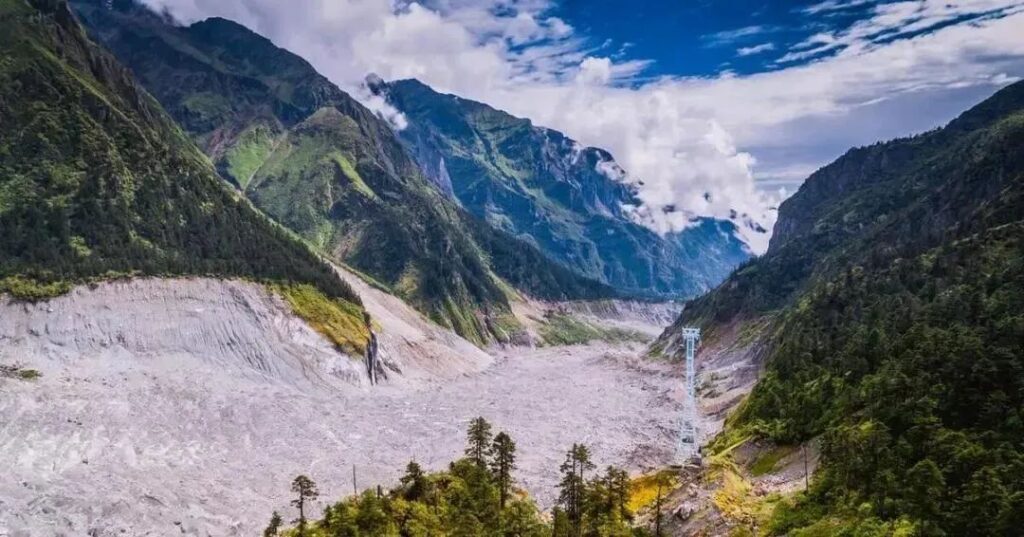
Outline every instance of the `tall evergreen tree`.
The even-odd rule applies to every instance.
[[[272,515],[271,519],[268,525],[263,532],[263,537],[277,537],[280,527],[282,523],[282,518],[278,512],[274,511]]]
[[[607,509],[609,513],[614,515],[618,520],[625,521],[632,519],[632,514],[629,510],[628,505],[630,497],[630,482],[628,473],[624,470],[610,465],[606,470],[605,476],[602,479],[607,495]]]
[[[585,472],[594,468],[594,464],[591,460],[589,449],[583,444],[574,444],[567,454],[566,459],[561,466],[562,479],[559,485],[559,501],[565,512],[568,522],[571,535],[577,536],[582,535],[583,525],[583,517],[586,489]]]
[[[504,432],[499,432],[495,437],[491,449],[493,457],[491,464],[491,470],[499,490],[499,505],[501,509],[505,508],[512,483],[512,473],[515,468],[515,457],[516,445],[509,435]]]
[[[292,483],[292,491],[297,495],[296,499],[292,500],[292,505],[298,508],[299,514],[298,537],[306,537],[306,529],[307,521],[305,515],[305,506],[310,501],[314,501],[319,495],[316,485],[310,478],[304,475],[298,475]]]
[[[466,455],[472,460],[481,468],[486,468],[492,441],[492,429],[491,424],[482,417],[476,417],[470,423],[467,433],[467,447],[465,451]]]
[[[410,461],[406,468],[406,474],[399,480],[404,490],[403,496],[406,500],[413,501],[421,500],[426,496],[427,490],[427,482],[423,471],[419,464],[414,461]]]

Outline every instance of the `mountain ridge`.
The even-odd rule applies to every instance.
[[[387,82],[371,75],[367,82],[368,88],[404,114],[407,125],[397,133],[438,188],[453,195],[471,213],[512,234],[530,241],[552,258],[616,288],[663,298],[698,295],[720,281],[734,267],[751,256],[747,248],[737,237],[734,223],[705,218],[693,220],[691,228],[662,236],[637,222],[631,210],[643,205],[636,195],[636,186],[625,182],[626,174],[605,149],[585,147],[554,129],[536,126],[528,119],[515,117],[487,104],[436,91],[416,79]]]
[[[614,297],[617,292],[549,261],[527,245],[507,249],[503,243],[515,240],[485,227],[431,186],[394,136],[388,124],[314,70],[308,62],[234,22],[217,18],[177,27],[132,0],[118,0],[109,7],[100,1],[78,0],[72,3],[93,33],[127,63],[217,164],[218,170],[260,208],[335,259],[371,276],[445,327],[482,344],[496,336],[489,327],[495,323],[514,324],[501,278],[523,292],[548,299]],[[517,267],[532,265],[532,275]],[[507,263],[492,262],[492,258],[506,259]]]
[[[290,234],[255,211],[222,184],[204,157],[150,96],[114,58],[88,40],[65,1],[3,2],[5,34],[2,44],[6,52],[2,75],[3,93],[0,114],[6,125],[22,125],[16,132],[6,128],[0,138],[3,171],[0,175],[0,223],[10,232],[0,244],[0,274],[34,278],[42,282],[101,278],[111,274],[213,274],[311,282],[329,295],[357,304],[360,299],[333,274],[333,270]]]
[[[716,290],[690,302],[653,349],[677,348],[682,326],[701,326],[710,354],[739,354],[763,368],[760,380],[726,420],[725,431],[710,444],[711,453],[723,454],[752,439],[783,445],[816,441],[822,444],[822,464],[807,493],[781,503],[765,523],[769,535],[822,531],[834,532],[906,527],[920,534],[1013,534],[1024,502],[1020,469],[1024,395],[1024,315],[1019,304],[1024,295],[1021,265],[1024,253],[1024,82],[1006,87],[939,130],[854,149],[812,175],[801,189],[782,205],[769,252],[738,269]],[[743,336],[735,348],[722,350],[723,337],[737,329]]]

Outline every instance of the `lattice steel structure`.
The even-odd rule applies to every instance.
[[[687,327],[682,329],[682,336],[685,346],[686,388],[679,442],[677,450],[680,461],[685,462],[699,455],[698,426],[698,415],[696,399],[696,375],[694,362],[696,351],[700,338],[700,329]]]

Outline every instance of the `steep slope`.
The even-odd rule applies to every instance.
[[[546,298],[589,298],[613,295],[613,290],[548,261],[530,246],[516,241],[474,219],[432,187],[383,121],[316,72],[307,62],[243,27],[223,19],[211,19],[181,28],[129,0],[110,2],[83,0],[73,3],[95,36],[123,60],[212,158],[223,175],[237,185],[258,207],[332,256],[381,283],[440,323],[480,343],[491,337],[493,323],[506,323],[510,311],[500,278],[526,293]]]
[[[66,291],[72,283],[130,275],[210,275],[278,282],[279,289],[293,289],[292,283],[312,283],[352,317],[355,334],[334,341],[350,351],[360,351],[369,338],[356,295],[329,267],[296,238],[258,213],[223,184],[205,158],[155,102],[113,58],[90,42],[64,2],[5,0],[0,4],[0,125],[0,230],[0,289],[30,299]]]
[[[942,128],[925,134],[853,150],[811,176],[799,192],[781,206],[775,235],[767,255],[742,267],[713,292],[692,302],[676,324],[664,334],[657,348],[674,347],[680,326],[704,326],[712,354],[736,327],[745,327],[744,353],[766,356],[764,375],[710,449],[722,452],[745,436],[792,444],[820,436],[823,461],[808,493],[778,507],[768,527],[771,534],[789,534],[801,528],[820,533],[909,531],[927,535],[1011,535],[1020,529],[1024,503],[1024,345],[1024,84],[1018,81]]]
[[[510,233],[534,243],[550,257],[617,288],[652,296],[693,296],[719,283],[735,266],[751,256],[741,241],[736,238],[734,223],[698,218],[688,230],[663,237],[636,223],[627,208],[640,206],[633,187],[622,181],[624,172],[605,150],[582,146],[557,131],[534,126],[529,120],[515,117],[478,102],[436,92],[415,79],[387,83],[372,77],[368,81],[370,88],[404,113],[410,125],[398,134],[434,183],[453,196],[473,214]]]

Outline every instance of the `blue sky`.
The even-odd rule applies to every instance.
[[[664,76],[713,76],[726,71],[742,75],[791,67],[807,63],[828,53],[811,54],[803,58],[779,62],[790,50],[816,34],[840,32],[870,17],[879,6],[901,2],[864,1],[782,1],[770,2],[754,0],[717,1],[625,0],[565,0],[556,4],[551,12],[587,36],[596,53],[608,54],[617,59],[652,60],[640,78]],[[910,30],[896,29],[880,30],[876,40],[912,37],[971,20],[1002,15],[1006,10],[979,4],[976,8],[924,24],[922,28]]]
[[[597,41],[609,40],[608,49],[625,57],[655,60],[647,74],[655,75],[709,76],[727,69],[740,73],[749,73],[772,68],[769,64],[788,43],[795,43],[812,34],[816,25],[798,11],[813,4],[809,2],[771,2],[740,0],[733,2],[685,2],[657,0],[639,2],[627,0],[567,0],[555,9],[556,14]],[[740,56],[738,50],[748,47],[748,55]],[[851,18],[864,9],[851,10]],[[837,18],[833,23],[838,25],[844,22]]]
[[[815,2],[616,0],[147,0],[143,1],[186,22],[218,15],[240,22],[310,61],[319,71],[402,128],[403,116],[366,92],[362,81],[371,71],[388,80],[415,77],[441,91],[476,100],[563,132],[583,144],[609,149],[640,190],[639,220],[659,232],[681,229],[695,216],[749,219],[771,229],[777,205],[811,173],[852,147],[935,128],[1024,74],[1024,0],[819,0]],[[767,236],[746,236],[754,251],[764,251]]]

